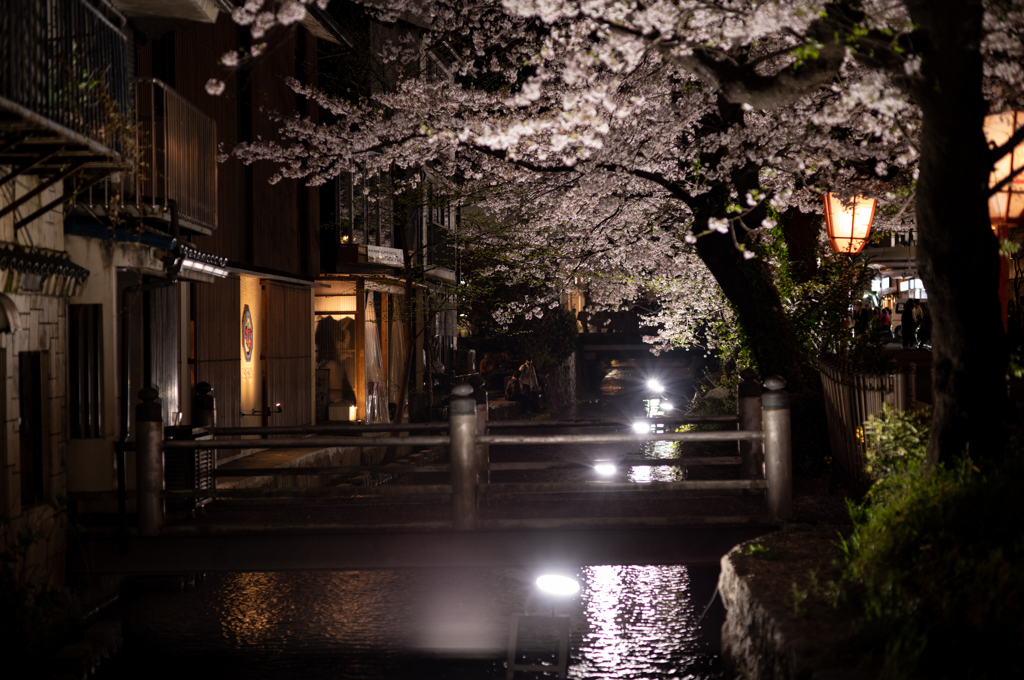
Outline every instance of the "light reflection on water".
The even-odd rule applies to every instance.
[[[638,483],[677,481],[676,472],[680,468],[668,466],[631,466],[627,473],[627,481]],[[639,455],[646,458],[670,459],[678,457],[673,448],[673,442],[661,441],[663,442],[644,442]]]
[[[697,622],[700,613],[693,600],[688,569],[682,566],[622,566],[608,565],[585,568],[582,573],[585,580],[582,602],[587,629],[573,655],[574,664],[570,669],[570,677],[622,679],[643,678],[709,678],[718,676],[713,660],[702,647]]]
[[[351,572],[248,573],[211,575],[203,585],[182,594],[140,594],[122,604],[127,647],[113,677],[136,678],[363,678],[504,678],[510,619],[514,612],[549,613],[553,604],[532,592],[535,574],[516,568],[434,568]],[[553,606],[554,613],[570,617],[570,678],[601,679],[720,678],[717,657],[710,651],[708,622],[702,639],[695,620],[713,591],[714,573],[701,575],[703,592],[695,592],[689,568],[682,566],[610,566],[585,567],[580,571],[581,593]]]

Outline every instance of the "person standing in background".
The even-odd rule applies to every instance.
[[[536,405],[539,395],[540,386],[538,378],[530,357],[526,357],[523,365],[519,367],[520,377],[520,381],[523,387],[523,391],[530,397],[526,405],[528,411],[537,411]]]
[[[916,348],[917,342],[916,332],[917,324],[915,317],[915,311],[917,304],[915,299],[909,298],[905,304],[901,317],[903,348],[908,349]]]

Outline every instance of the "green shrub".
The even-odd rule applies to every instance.
[[[1024,476],[1019,459],[996,474],[982,475],[967,458],[952,468],[928,468],[923,461],[928,437],[927,414],[886,411],[865,426],[872,447],[869,459],[875,483],[862,504],[850,506],[855,528],[843,546],[847,557],[839,600],[854,609],[865,642],[884,655],[883,678],[1020,678],[1024,671],[1024,533],[1018,520],[1024,516],[1024,495],[1019,492]]]
[[[926,458],[930,424],[930,409],[901,412],[886,403],[879,414],[869,417],[863,427],[867,443],[865,471],[874,483],[868,493],[876,498],[887,491],[890,486],[901,484],[904,477],[920,469]]]
[[[684,411],[685,415],[694,417],[720,415],[735,415],[737,411],[737,392],[740,379],[738,375],[728,375],[726,376],[707,376],[697,384],[697,390],[700,395],[687,403]],[[695,424],[682,426],[677,430],[681,432],[692,431],[709,431],[735,429],[735,425],[723,424]],[[707,393],[722,387],[726,394],[721,397],[707,397]]]

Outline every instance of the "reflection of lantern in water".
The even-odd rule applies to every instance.
[[[831,247],[835,252],[856,255],[862,250],[868,239],[876,205],[876,200],[862,196],[847,198],[839,198],[829,192],[824,195],[825,220]]]

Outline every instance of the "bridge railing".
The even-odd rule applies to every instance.
[[[136,457],[139,534],[159,535],[164,522],[163,499],[201,496],[211,498],[305,497],[359,495],[451,495],[453,526],[457,531],[479,528],[478,498],[485,495],[506,494],[633,492],[643,494],[669,491],[723,489],[765,490],[770,518],[777,522],[791,517],[790,403],[781,377],[768,378],[763,397],[759,385],[748,376],[740,390],[739,415],[649,420],[661,424],[708,422],[748,424],[734,431],[554,434],[489,433],[485,430],[509,427],[507,421],[487,425],[478,433],[478,411],[472,385],[460,384],[453,389],[448,423],[411,423],[387,426],[362,424],[264,428],[209,428],[216,435],[289,434],[321,434],[316,438],[165,440],[155,390],[143,390],[137,413]],[[212,470],[214,477],[346,475],[365,472],[410,473],[449,472],[450,484],[413,485],[290,490],[242,489],[214,489],[167,491],[163,489],[164,452],[194,450],[310,447],[447,446],[451,455],[449,465],[412,465],[338,466]],[[622,465],[741,465],[740,480],[694,480],[642,483],[569,483],[563,482],[489,483],[489,471],[564,469],[588,467],[581,463],[547,462],[491,463],[486,456],[487,445],[613,444],[654,442],[740,441],[739,456],[664,460],[625,458],[619,461]],[[407,431],[444,431],[449,434],[394,436]],[[592,421],[593,426],[624,425],[619,421]],[[579,426],[582,421],[550,421],[563,426]],[[512,426],[539,426],[545,421],[525,421]],[[364,433],[382,433],[386,436],[362,437]],[[759,464],[762,446],[764,463]]]

